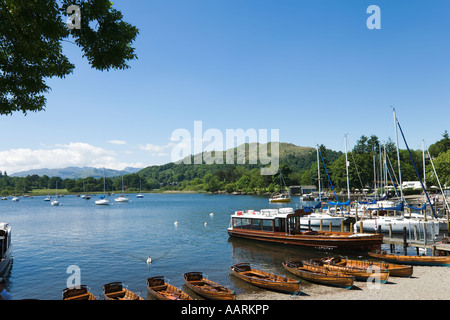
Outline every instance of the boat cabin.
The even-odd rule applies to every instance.
[[[260,211],[248,210],[246,212],[242,211],[237,211],[231,216],[230,227],[228,228],[234,230],[238,229],[267,232],[278,232],[290,234],[300,233],[300,217],[306,214],[303,210],[297,210],[294,212],[293,208],[282,208],[278,209],[261,209]]]
[[[11,255],[11,227],[8,226],[8,223],[0,223],[0,277],[7,268],[9,264]]]

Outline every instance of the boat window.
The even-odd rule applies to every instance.
[[[252,230],[261,230],[261,220],[259,219],[252,219]]]
[[[264,219],[262,221],[262,230],[267,231],[273,231],[273,227],[272,220],[268,220]]]
[[[275,231],[280,232],[284,232],[285,230],[285,219],[277,218],[275,220]]]
[[[251,229],[251,220],[249,219],[242,219],[242,224],[241,228],[244,229]]]
[[[233,218],[233,228],[241,228],[241,219],[239,218]]]

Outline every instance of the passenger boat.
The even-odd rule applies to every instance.
[[[351,260],[341,257],[337,256],[330,259],[331,263],[340,266],[344,266],[348,267],[355,268],[367,269],[371,267],[376,267],[380,269],[389,271],[389,276],[400,277],[411,277],[413,273],[413,268],[411,265],[391,264],[393,263],[378,262],[355,260]]]
[[[216,300],[235,300],[235,292],[232,290],[224,286],[214,282],[204,277],[203,273],[199,272],[191,272],[183,274],[183,278],[187,286],[193,291],[199,295],[207,299]]]
[[[278,194],[274,195],[269,198],[269,202],[282,203],[289,202],[291,201],[291,197],[287,194],[283,193],[282,194]]]
[[[247,212],[241,211],[236,211],[231,217],[230,224],[227,230],[229,236],[284,244],[297,245],[305,247],[324,249],[333,249],[355,251],[372,251],[380,249],[383,239],[383,234],[367,234],[363,233],[355,234],[348,232],[324,231],[302,231],[300,228],[300,218],[306,214],[303,210],[297,210],[294,212],[292,208],[282,208],[278,209],[263,209],[259,211],[248,210]]]
[[[106,300],[145,300],[137,294],[127,289],[122,282],[114,282],[103,285],[103,292]]]
[[[347,274],[355,277],[356,280],[363,281],[369,280],[369,278],[379,281],[381,283],[387,283],[389,276],[389,271],[376,268],[368,269],[364,269],[341,266],[334,265],[330,263],[323,259],[312,259],[307,261],[303,261],[304,264],[308,266],[318,266],[323,267],[330,271],[335,271]]]
[[[67,288],[63,290],[62,297],[63,300],[97,300],[93,294],[91,293],[86,285],[79,285],[81,286]]]
[[[372,257],[386,261],[396,263],[412,265],[433,266],[450,266],[450,256],[416,256],[400,255],[388,254],[384,252],[368,252],[367,254]]]
[[[282,292],[289,293],[299,293],[301,290],[301,282],[298,280],[291,279],[287,277],[273,274],[266,272],[254,269],[247,263],[241,263],[234,265],[230,268],[233,275],[242,280],[253,285],[266,289]]]
[[[290,260],[282,263],[283,267],[288,271],[294,274],[304,280],[315,283],[320,284],[332,286],[340,287],[348,289],[352,288],[355,279],[353,276],[345,274],[340,272],[330,271],[324,268],[317,267],[313,266],[306,266],[300,261],[294,261]]]
[[[6,273],[10,264],[12,261],[12,257],[11,234],[11,227],[7,224],[9,223],[0,223],[0,276],[1,276]]]
[[[149,293],[153,295],[156,299],[161,300],[193,300],[189,295],[178,288],[174,286],[169,284],[163,276],[156,276],[147,279],[147,286]]]

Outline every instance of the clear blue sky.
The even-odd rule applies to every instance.
[[[52,89],[47,95],[46,111],[23,116],[20,112],[0,119],[0,170],[10,173],[39,167],[92,166],[120,168],[127,166],[144,166],[170,162],[170,138],[174,129],[183,128],[193,133],[194,120],[202,121],[203,129],[216,128],[225,133],[225,129],[279,129],[281,141],[303,146],[323,144],[328,148],[344,151],[344,134],[348,134],[348,148],[352,148],[361,135],[376,135],[383,141],[395,137],[392,110],[394,106],[410,147],[420,150],[422,138],[429,145],[440,139],[444,131],[450,129],[450,2],[446,0],[418,1],[306,0],[114,0],[114,6],[123,12],[124,19],[141,29],[135,45],[139,59],[132,62],[130,70],[103,72],[92,70],[75,45],[66,42],[65,52],[76,66],[75,72],[64,79],[49,79],[48,83]],[[381,30],[369,30],[365,24],[369,16],[365,11],[369,5],[378,5],[381,10]]]

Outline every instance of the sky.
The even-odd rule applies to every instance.
[[[344,134],[350,151],[360,136],[376,135],[383,142],[390,138],[395,141],[393,106],[411,149],[422,149],[422,139],[427,146],[441,139],[450,122],[450,2],[446,0],[369,0],[114,0],[114,7],[122,12],[125,20],[138,27],[140,32],[134,44],[138,59],[131,62],[128,70],[103,72],[92,69],[77,46],[68,42],[64,42],[64,52],[75,65],[74,73],[63,79],[47,79],[51,91],[46,95],[47,105],[43,112],[0,116],[0,170],[11,173],[38,168],[61,168],[69,166],[90,166],[117,169],[163,164],[173,161],[173,148],[182,143],[191,147],[210,128],[223,135],[215,138],[226,140],[226,129],[267,130],[278,129],[280,142],[313,147],[321,144],[336,151],[345,151]],[[366,9],[373,4],[380,8],[380,29],[369,29],[367,24],[374,16]],[[190,133],[191,141],[186,138],[176,140],[173,136],[178,128]],[[200,136],[195,131],[195,121],[201,122]],[[256,142],[263,141],[260,133]]]

